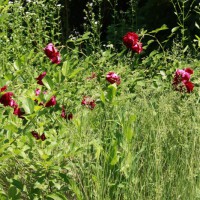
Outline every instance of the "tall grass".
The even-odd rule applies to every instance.
[[[70,199],[96,199],[100,200],[107,199],[139,199],[154,199],[158,200],[169,199],[189,199],[193,200],[199,198],[199,178],[200,166],[199,161],[200,149],[199,145],[200,139],[199,131],[200,115],[200,111],[198,103],[196,103],[195,95],[185,96],[179,93],[173,91],[169,91],[160,93],[155,91],[141,90],[135,99],[121,103],[112,107],[108,107],[103,109],[100,107],[92,111],[85,110],[77,113],[76,119],[61,129],[55,138],[55,133],[51,132],[52,138],[54,138],[54,144],[48,145],[37,144],[33,146],[26,152],[27,156],[31,153],[30,161],[20,160],[20,155],[12,157],[15,167],[8,161],[1,170],[1,181],[6,191],[5,177],[12,177],[20,169],[21,173],[27,176],[20,176],[20,180],[23,184],[28,186],[27,193],[22,190],[20,193],[24,199],[29,199],[33,198],[35,188],[39,188],[43,194],[43,198],[47,199],[48,194],[54,191],[58,191]],[[31,146],[30,141],[24,138],[16,141],[16,148],[20,148],[20,143],[27,143]],[[33,166],[34,161],[39,166],[40,173]],[[24,179],[28,176],[30,179]]]
[[[105,113],[97,111],[93,116],[88,116],[83,119],[82,129],[79,135],[81,139],[80,143],[88,144],[94,140],[100,146],[96,147],[96,154],[100,154],[98,158],[93,153],[95,146],[79,157],[78,162],[77,173],[79,185],[82,191],[82,195],[83,199],[162,199],[198,199],[199,178],[199,121],[200,121],[198,104],[195,104],[195,96],[185,97],[173,91],[160,94],[156,92],[142,91],[134,101],[127,102],[115,108],[107,117]],[[126,136],[131,133],[126,133],[133,130],[133,138],[128,140]],[[134,115],[135,120],[129,120]],[[133,129],[129,129],[132,125]]]

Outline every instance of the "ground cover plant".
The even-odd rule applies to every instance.
[[[200,199],[200,110],[199,69],[200,65],[199,56],[199,35],[187,37],[185,22],[190,17],[190,10],[183,10],[189,1],[171,1],[178,16],[178,25],[171,32],[166,41],[162,42],[157,38],[157,34],[168,29],[166,24],[153,30],[149,31],[143,28],[136,30],[132,26],[127,30],[122,28],[119,32],[121,41],[114,44],[110,40],[106,43],[101,41],[101,21],[102,17],[101,0],[94,0],[88,3],[85,12],[86,17],[85,30],[83,34],[72,34],[67,38],[65,43],[61,43],[61,33],[59,12],[62,6],[56,1],[37,0],[33,1],[6,1],[0,0],[0,62],[1,66],[0,83],[0,199],[26,199],[35,200],[39,199],[70,200],[104,200],[167,199]],[[132,14],[134,8],[136,1],[130,1]],[[166,43],[174,37],[170,47],[166,48]],[[130,24],[135,25],[135,14]],[[194,10],[199,14],[199,5]],[[155,44],[153,51],[151,44]]]

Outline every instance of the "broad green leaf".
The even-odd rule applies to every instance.
[[[34,109],[34,101],[30,98],[23,98],[22,100],[21,98],[22,106],[24,109],[26,114],[30,114],[33,113]]]
[[[100,97],[100,98],[104,105],[106,102],[105,95],[103,91],[102,90]]]
[[[117,142],[115,142],[117,141],[113,142],[113,144],[111,148],[111,150],[109,155],[110,161],[111,159],[110,163],[111,165],[115,165],[119,160],[119,158],[117,154]]]
[[[48,76],[46,75],[42,80],[43,84],[50,90],[53,89],[54,84],[53,83],[52,79]]]
[[[154,40],[150,40],[146,43],[149,45],[154,42]]]
[[[112,103],[114,99],[116,96],[117,87],[116,84],[112,84],[108,86],[107,89],[107,99],[110,100],[108,101]]]
[[[167,25],[163,24],[165,25],[162,25],[161,27],[154,30],[149,33],[158,33],[159,31],[166,30],[168,29]]]
[[[62,69],[62,73],[65,77],[69,74],[70,66],[70,62],[69,61],[65,61],[63,64]]]
[[[57,200],[66,200],[68,199],[61,194],[59,193],[54,193],[49,195],[46,197],[50,200],[50,199]]]
[[[171,32],[173,33],[177,31],[179,28],[179,26],[172,28]]]

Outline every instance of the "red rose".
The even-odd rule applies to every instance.
[[[184,84],[186,88],[188,93],[192,92],[193,91],[194,85],[192,82],[188,81],[189,82],[185,82]]]
[[[73,114],[71,113],[69,113],[67,117],[68,120],[72,120],[73,118]]]
[[[31,134],[34,135],[32,136],[36,138],[36,140],[39,140],[40,139],[40,135],[35,131],[32,131]]]
[[[61,58],[60,54],[57,49],[56,49],[52,43],[49,43],[44,49],[44,51],[47,56],[51,61],[51,62],[55,64],[59,64],[61,62]]]
[[[31,133],[36,140],[37,140],[41,139],[42,141],[46,140],[46,137],[44,133],[40,136],[36,131],[32,131]]]
[[[44,133],[40,136],[40,138],[42,141],[46,140],[46,137]]]
[[[3,94],[0,98],[0,103],[1,103],[5,106],[15,107],[17,105],[15,101],[12,99],[13,93],[11,92],[7,92]]]
[[[112,72],[108,72],[106,76],[106,80],[112,84],[115,83],[118,85],[121,83],[120,76],[119,77],[116,73]]]
[[[39,75],[36,79],[37,81],[38,79],[37,83],[41,85],[44,85],[42,81],[42,79],[46,76],[46,72],[43,72],[43,73]]]
[[[138,41],[138,35],[134,32],[127,32],[129,33],[125,33],[127,34],[123,36],[123,41],[124,45],[128,48],[132,48],[132,46],[136,44]]]
[[[24,118],[22,115],[26,113],[24,112],[20,109],[18,105],[14,108],[14,110],[13,114],[18,116],[20,118]]]
[[[130,49],[134,52],[138,53],[139,54],[141,53],[143,49],[142,46],[142,42],[141,44],[138,40],[138,35],[134,32],[128,32],[127,34],[123,36],[123,42],[125,46],[129,49]]]
[[[131,49],[132,51],[137,53],[140,54],[142,52],[143,48],[142,47],[142,43],[138,42],[136,44],[132,45]]]
[[[73,114],[71,113],[70,112],[67,116],[65,109],[63,105],[62,108],[61,117],[65,119],[72,120],[73,118]]]
[[[186,89],[188,93],[192,92],[194,87],[194,84],[191,82],[190,81],[191,74],[193,74],[193,70],[189,68],[185,68],[187,69],[177,69],[174,76],[173,82],[172,84],[175,90],[183,92],[184,88]]]
[[[81,104],[86,106],[87,107],[92,110],[95,108],[96,104],[95,105],[95,100],[93,100],[89,97],[84,96],[82,100]]]
[[[5,87],[4,85],[1,89],[0,87],[0,92],[2,92],[6,90],[7,88],[6,84]]]
[[[45,107],[48,107],[56,105],[56,97],[54,96],[52,96],[50,100],[46,103]]]

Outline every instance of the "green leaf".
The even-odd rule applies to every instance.
[[[200,28],[200,27],[198,23],[196,22],[195,21],[195,25],[199,30]]]
[[[12,182],[13,185],[20,190],[23,191],[23,184],[19,181],[15,179],[13,179]]]
[[[163,24],[165,25],[162,25],[161,27],[154,30],[148,33],[158,33],[159,31],[166,30],[168,29],[167,25]]]
[[[150,40],[146,43],[149,45],[154,42],[154,40]]]
[[[21,98],[22,106],[24,109],[26,114],[30,114],[33,113],[34,109],[34,101],[30,98],[23,98],[22,100]]]
[[[171,32],[173,33],[177,31],[179,28],[179,26],[172,28]]]
[[[111,160],[110,163],[112,165],[118,164],[117,163],[119,160],[119,158],[117,154],[117,143],[118,142],[114,141],[112,146],[111,149],[109,156]]]
[[[70,78],[71,78],[75,77],[78,73],[84,69],[85,68],[78,68],[74,70],[69,77]]]
[[[15,124],[11,123],[10,124],[6,124],[4,127],[4,129],[9,131],[14,132],[16,133],[18,130],[18,128]]]
[[[68,199],[61,194],[59,193],[54,193],[52,194],[51,194],[47,196],[49,198],[47,199],[60,200],[66,200]]]
[[[103,91],[102,90],[100,97],[100,98],[104,105],[106,102],[105,95]]]
[[[107,89],[107,99],[110,100],[108,101],[112,103],[114,100],[114,99],[116,96],[117,87],[116,84],[112,84],[108,86]]]
[[[52,80],[49,76],[46,75],[42,80],[43,84],[50,90],[53,89],[54,84]]]
[[[69,61],[65,61],[63,64],[62,69],[62,73],[65,77],[69,74],[70,66],[70,62]]]

